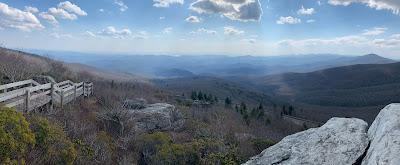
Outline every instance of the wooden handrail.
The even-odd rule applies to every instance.
[[[27,80],[3,85],[0,85],[0,90],[4,90],[5,92],[0,94],[0,104],[5,102],[7,107],[14,107],[25,103],[25,107],[26,113],[35,108],[34,106],[40,106],[48,103],[57,102],[61,104],[61,105],[66,104],[80,96],[89,96],[92,92],[92,83],[81,82],[79,83],[74,83],[68,80],[60,83],[49,83],[41,85],[37,82],[33,80]],[[30,84],[30,86],[18,89],[14,89],[9,92],[7,89]],[[41,101],[36,100],[40,99]],[[44,97],[44,99],[40,98]]]
[[[32,83],[33,80],[24,80],[26,81],[22,81],[8,84],[2,85],[0,85],[0,90],[8,89],[11,88],[24,85]]]

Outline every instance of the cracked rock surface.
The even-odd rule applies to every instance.
[[[382,165],[386,164],[391,165],[400,165],[400,104],[396,103],[397,104],[391,104],[382,109],[372,124],[368,131],[368,136],[371,143],[366,156],[363,160],[362,165]]]
[[[324,125],[318,128],[314,128],[288,136],[284,138],[277,144],[263,151],[258,155],[253,157],[247,162],[244,164],[249,165],[297,164],[318,165],[324,164],[325,165],[343,165],[355,163],[364,153],[369,143],[367,133],[368,124],[364,120],[353,118],[332,118]]]

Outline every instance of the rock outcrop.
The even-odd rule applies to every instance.
[[[333,165],[341,165],[352,164],[356,162],[358,158],[362,156],[368,145],[367,129],[368,125],[365,121],[354,118],[332,118],[324,125],[318,128],[314,128],[288,136],[284,138],[277,144],[265,150],[260,154],[252,158],[244,164],[251,165],[255,164],[259,165],[282,164],[302,164],[313,165],[311,164],[320,165],[324,164]]]
[[[370,127],[367,132],[367,123],[360,119],[338,118],[332,118],[320,128],[314,128],[285,137],[277,144],[265,150],[260,154],[250,159],[246,164],[250,165],[293,164],[320,164],[345,165],[349,164],[376,165],[396,165],[400,164],[400,104],[396,103],[389,105],[382,109]]]
[[[148,104],[146,100],[142,98],[135,98],[133,99],[128,99],[123,102],[123,104],[124,108],[131,109],[141,109],[145,108]]]
[[[376,118],[368,130],[368,134],[370,142],[370,146],[364,159],[362,163],[364,165],[381,165],[385,164],[396,165],[400,164],[400,104],[390,104],[380,111]]]
[[[54,84],[58,83],[50,76],[47,76],[39,75],[41,76],[37,76],[33,78],[35,81],[41,84],[54,83]]]
[[[149,132],[163,131],[170,130],[175,130],[180,129],[183,125],[185,121],[181,112],[172,105],[164,103],[159,103],[155,104],[151,104],[142,109],[131,109],[129,110],[131,117],[129,120],[134,126],[134,131],[138,133]]]

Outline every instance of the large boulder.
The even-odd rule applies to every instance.
[[[32,79],[41,84],[53,83],[55,84],[57,83],[51,76],[46,76],[42,75],[38,76],[37,76]]]
[[[365,121],[354,118],[332,118],[324,125],[318,128],[314,128],[288,136],[282,139],[279,143],[263,151],[258,155],[252,158],[244,164],[251,165],[289,164],[326,165],[346,165],[355,163],[364,153],[368,145],[367,129],[368,125]]]
[[[142,109],[146,107],[148,103],[147,102],[145,99],[141,98],[135,98],[133,99],[128,99],[123,102],[123,106],[128,109]]]
[[[372,124],[368,131],[368,135],[370,142],[370,146],[364,159],[363,160],[362,165],[381,165],[385,164],[396,165],[400,164],[400,104],[391,104],[382,109]]]
[[[183,125],[185,121],[181,112],[172,105],[164,103],[159,103],[155,104],[151,104],[147,106],[147,107],[143,109],[129,110],[131,117],[129,121],[133,123],[134,127],[134,131],[137,133],[150,132],[162,131],[171,130],[175,130],[180,129]]]

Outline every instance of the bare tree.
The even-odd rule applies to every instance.
[[[12,82],[20,81],[25,79],[29,79],[36,75],[41,73],[42,69],[41,67],[36,64],[36,63],[25,58],[23,54],[19,52],[13,51],[8,50],[4,48],[0,48],[0,61],[2,61],[0,64],[0,73],[5,76]]]

